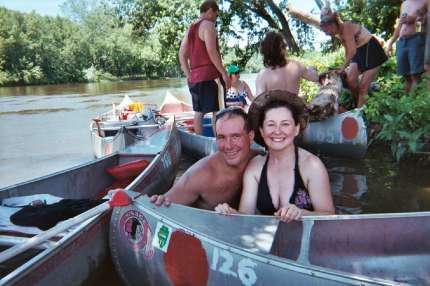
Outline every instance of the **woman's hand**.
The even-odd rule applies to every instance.
[[[229,206],[229,204],[225,203],[221,203],[223,204],[218,204],[215,208],[215,212],[220,214],[227,215],[233,214],[237,214],[238,212],[237,210]]]
[[[299,220],[303,215],[303,209],[298,208],[297,206],[293,204],[289,204],[288,206],[284,207],[282,207],[275,212],[274,215],[282,221],[288,223],[294,220]]]

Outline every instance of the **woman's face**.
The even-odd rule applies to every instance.
[[[235,81],[239,80],[240,76],[240,73],[238,72],[236,73],[232,73],[230,76],[230,78],[232,82],[237,82]]]
[[[300,129],[300,125],[295,123],[294,119],[290,110],[286,107],[278,107],[266,111],[265,119],[261,128],[260,126],[260,132],[265,142],[269,149],[280,150],[292,145],[294,143],[294,139],[299,133]]]
[[[329,22],[331,23],[324,23],[320,25],[321,30],[326,34],[330,36],[335,36],[338,32],[337,24]]]

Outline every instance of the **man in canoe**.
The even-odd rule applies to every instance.
[[[224,85],[230,89],[230,80],[223,65],[219,49],[218,39],[216,34],[215,23],[219,10],[216,1],[208,0],[202,3],[200,7],[200,16],[198,20],[192,24],[185,34],[180,46],[179,57],[181,68],[185,74],[188,82],[189,90],[192,96],[193,111],[195,111],[194,120],[194,129],[197,134],[202,134],[202,122],[204,114],[211,112],[215,112],[222,108],[224,103]]]
[[[217,113],[215,119],[216,141],[218,147],[218,151],[200,160],[193,165],[186,171],[175,185],[165,195],[153,195],[150,200],[158,206],[163,204],[168,206],[171,202],[205,209],[212,210],[221,202],[229,202],[237,207],[241,194],[243,173],[248,163],[257,153],[249,148],[254,138],[254,131],[251,130],[247,120],[247,115],[240,107],[230,107]]]

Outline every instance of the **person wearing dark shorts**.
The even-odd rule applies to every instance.
[[[400,10],[400,15],[397,21],[397,24],[392,37],[389,39],[387,47],[388,52],[391,53],[393,44],[397,41],[396,46],[397,73],[405,78],[405,91],[410,92],[413,87],[419,82],[421,75],[425,70],[425,56],[425,48],[426,34],[425,32],[427,7],[430,3],[426,0],[404,0],[401,5]]]
[[[217,79],[195,83],[189,83],[188,85],[192,98],[193,110],[199,112],[204,113],[215,112],[220,110],[220,106],[223,107],[224,90],[224,84],[222,79],[217,78]]]
[[[351,61],[352,63],[356,63],[358,67],[358,70],[362,73],[368,70],[370,70],[380,66],[388,59],[383,48],[376,39],[372,37],[368,43],[358,48],[354,56]]]
[[[343,21],[337,12],[331,10],[330,7],[324,7],[321,10],[321,16],[320,27],[323,32],[333,37],[338,37],[345,49],[345,58],[344,63],[340,66],[338,70],[341,75],[345,71],[347,83],[352,95],[356,102],[356,107],[362,107],[366,102],[367,95],[370,85],[376,76],[380,67],[387,59],[387,57],[381,45],[373,34],[363,26],[358,23],[350,21]]]
[[[399,38],[396,44],[397,71],[398,74],[402,76],[416,75],[420,74],[424,72],[424,64],[425,42],[426,33],[417,33],[410,36],[406,36]]]
[[[190,92],[192,96],[192,100],[194,113],[194,129],[197,134],[202,134],[203,130],[202,120],[205,114],[210,112],[214,113],[224,106],[224,83],[228,89],[230,86],[230,80],[223,65],[219,49],[218,39],[216,33],[215,24],[219,9],[215,0],[205,0],[200,7],[200,16],[198,20],[191,24],[182,41],[179,52],[179,60],[181,64],[181,68],[186,75]]]

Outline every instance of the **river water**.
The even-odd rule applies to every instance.
[[[119,103],[125,94],[140,102],[160,104],[167,90],[177,93],[188,93],[184,79],[170,79],[168,80],[140,81],[130,81],[110,83],[77,84],[42,86],[0,88],[0,188],[31,179],[70,167],[93,159],[89,129],[90,120],[99,114],[110,109],[113,103]],[[359,161],[339,158],[322,157],[329,172],[337,213],[364,213],[425,211],[430,210],[430,168],[411,163],[399,165],[393,162],[391,155],[381,148],[372,147],[364,159]],[[253,90],[255,75],[244,75],[243,77]],[[190,158],[184,157],[181,172],[193,162]]]

